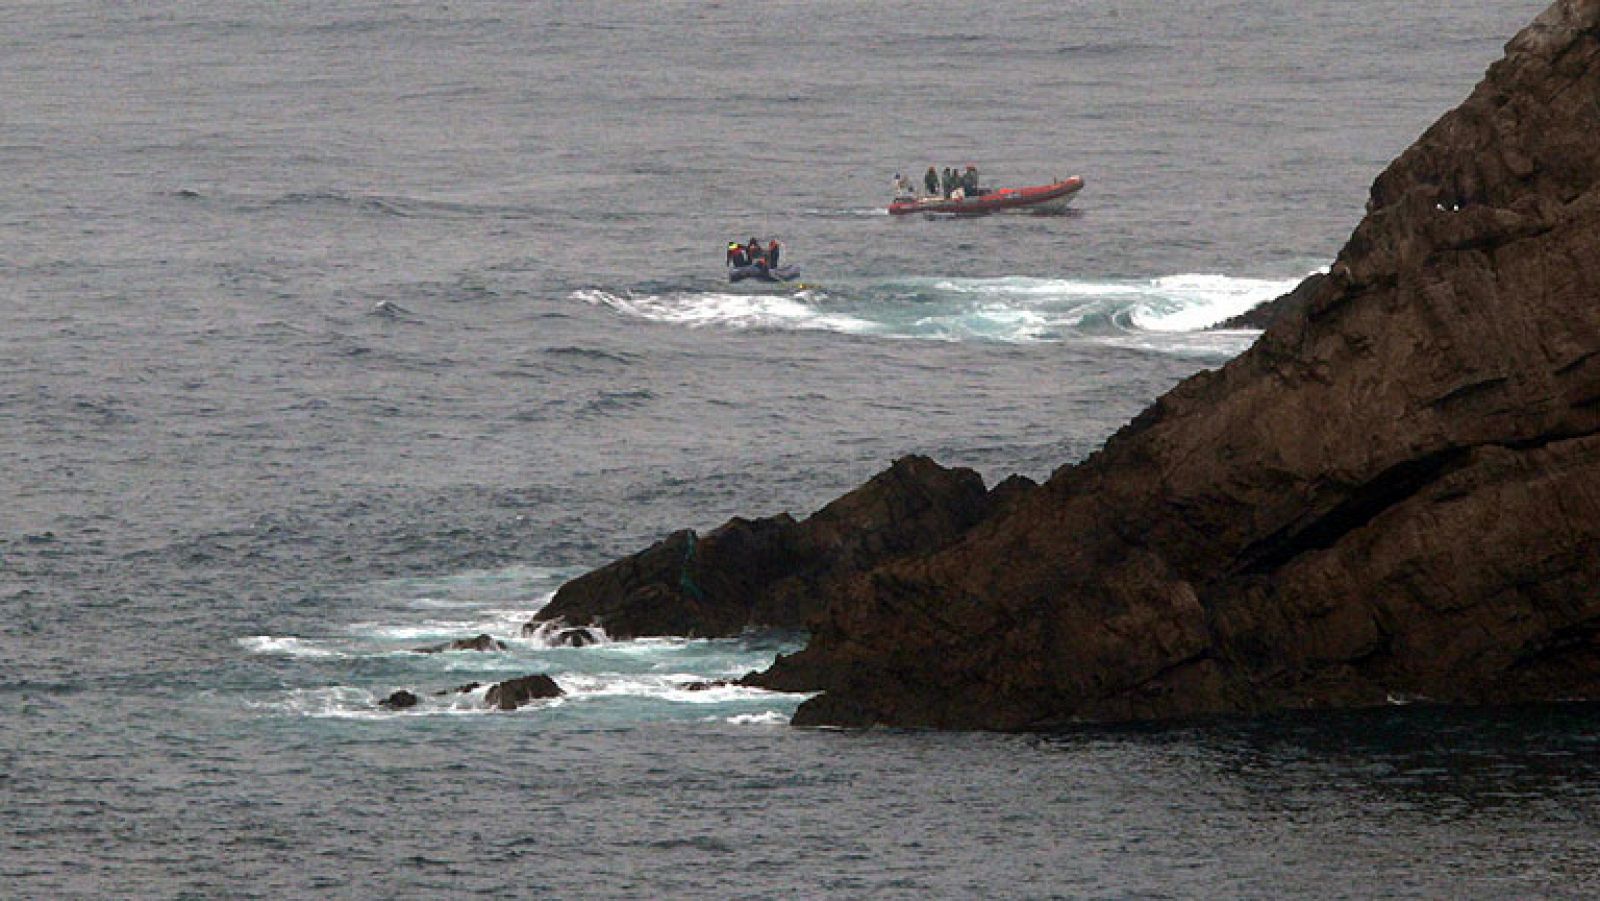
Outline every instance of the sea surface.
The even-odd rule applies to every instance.
[[[1600,709],[1586,705],[1454,711],[1417,703],[1355,713],[1158,724],[1029,736],[791,729],[797,696],[689,685],[758,669],[805,636],[609,641],[573,650],[519,629],[563,581],[684,527],[711,528],[733,515],[807,514],[911,452],[979,470],[988,482],[1077,462],[1165,389],[1246,349],[1255,332],[1206,330],[1327,266],[1359,219],[1373,177],[1440,115],[1459,103],[1543,1],[862,2],[138,2],[59,0],[9,4],[0,40],[0,898],[1582,898],[1600,893]],[[1085,177],[1070,213],[952,220],[885,215],[892,176],[973,163],[990,186]],[[722,247],[752,235],[781,240],[803,283],[779,290],[726,283]],[[548,672],[569,694],[505,714],[452,687]],[[482,632],[509,643],[504,653],[413,651]],[[418,708],[388,713],[375,702],[401,687],[423,696]]]

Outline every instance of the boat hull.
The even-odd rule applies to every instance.
[[[957,215],[987,215],[992,213],[1012,211],[1058,211],[1065,208],[1083,185],[1082,177],[1075,176],[1046,185],[994,189],[974,198],[951,199],[936,197],[893,202],[887,210],[892,215],[904,215],[918,213]]]
[[[729,282],[738,282],[746,280],[754,280],[766,282],[787,282],[796,279],[801,274],[798,266],[786,266],[775,268],[769,268],[752,265],[740,266],[728,269]]]

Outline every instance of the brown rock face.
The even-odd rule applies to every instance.
[[[798,522],[786,514],[759,520],[734,519],[703,537],[690,530],[676,532],[646,550],[567,583],[524,630],[537,630],[541,622],[600,624],[615,639],[647,635],[730,636],[752,627],[801,628],[848,580],[885,561],[924,554],[950,543],[990,511],[992,504],[979,476],[970,470],[945,468],[923,457],[905,457],[855,491],[845,495],[807,519]],[[1009,484],[1004,498],[1024,493],[1024,484]]]
[[[884,564],[847,588],[816,622],[811,643],[754,680],[771,688],[824,691],[796,714],[797,724],[887,724],[947,728],[1028,729],[1059,723],[1382,702],[1395,694],[1466,703],[1600,696],[1600,0],[1560,0],[1520,34],[1463,106],[1445,116],[1375,181],[1367,215],[1303,308],[1274,323],[1252,349],[1219,371],[1200,374],[1173,389],[1082,465],[1065,469],[933,555]]]

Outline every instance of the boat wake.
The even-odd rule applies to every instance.
[[[1182,274],[1151,279],[931,278],[840,281],[787,293],[746,293],[724,290],[610,291],[596,288],[574,292],[573,299],[647,320],[696,328],[810,330],[895,339],[958,341],[1102,343],[1161,353],[1227,358],[1245,349],[1257,334],[1254,330],[1210,331],[1213,325],[1291,291],[1301,279],[1254,279],[1215,274]]]

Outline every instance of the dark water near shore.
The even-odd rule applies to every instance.
[[[784,510],[803,516],[908,452],[978,469],[988,481],[1074,462],[1175,381],[1241,352],[1255,335],[1202,331],[1328,263],[1359,218],[1370,180],[1435,118],[1460,101],[1542,3],[1029,3],[967,4],[59,3],[14,8],[0,37],[0,461],[0,897],[51,897],[1585,897],[1600,889],[1600,718],[1591,706],[1445,712],[1420,705],[1348,714],[1022,736],[807,732],[783,725],[797,699],[741,689],[688,691],[686,683],[759,668],[797,635],[552,648],[516,628],[564,579],[680,528]],[[893,173],[973,161],[994,184],[1081,173],[1089,183],[1070,215],[894,221],[881,212]],[[752,233],[778,236],[805,273],[803,291],[748,291],[721,281],[721,245]],[[531,672],[550,672],[571,691],[562,701],[501,715],[432,691]],[[407,649],[485,631],[511,641],[507,653],[417,655]],[[398,686],[426,693],[419,710],[380,714],[373,702]]]

